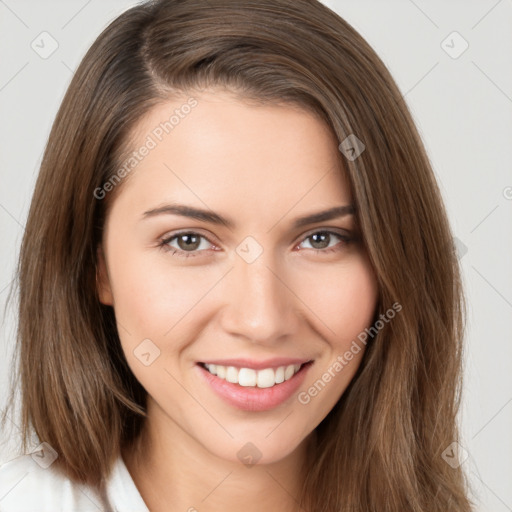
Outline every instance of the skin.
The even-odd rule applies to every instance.
[[[376,279],[359,236],[354,214],[292,230],[294,218],[353,202],[350,187],[343,170],[337,140],[320,119],[296,106],[253,105],[225,91],[216,90],[194,95],[199,104],[156,146],[122,182],[106,219],[99,265],[99,299],[115,309],[121,343],[131,369],[148,393],[148,417],[138,448],[125,450],[122,456],[145,502],[152,512],[173,510],[228,511],[295,510],[314,429],[335,405],[355,374],[364,353],[364,347],[307,405],[299,402],[296,395],[270,411],[241,411],[223,401],[198,375],[196,362],[215,358],[246,357],[258,360],[281,356],[315,360],[299,392],[309,389],[372,321],[378,296]],[[165,213],[144,219],[142,213],[172,202],[213,210],[236,222],[233,228]],[[189,99],[184,96],[155,107],[134,131],[133,148],[140,148],[152,130]],[[184,258],[165,250],[158,244],[180,229],[205,236],[191,249],[197,256]],[[249,235],[264,249],[250,265],[236,252],[237,246]],[[161,351],[148,367],[133,352],[147,338]],[[249,441],[262,453],[257,464],[249,467],[242,464],[236,453]],[[323,246],[310,237],[321,230],[335,231]],[[178,236],[167,245],[186,252],[188,246]],[[353,241],[346,243],[339,235],[352,237]]]

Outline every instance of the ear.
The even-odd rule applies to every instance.
[[[101,303],[105,305],[113,305],[113,297],[111,289],[110,281],[107,270],[104,253],[102,247],[98,245],[97,254],[96,283],[97,291]]]

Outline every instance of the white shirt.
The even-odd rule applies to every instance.
[[[106,486],[106,496],[102,497],[90,487],[76,484],[52,469],[52,465],[44,468],[36,462],[36,455],[28,454],[16,457],[0,466],[0,512],[150,512],[135,485],[121,456],[117,460]]]

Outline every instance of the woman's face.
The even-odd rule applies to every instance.
[[[359,237],[355,217],[349,212],[352,199],[348,181],[344,177],[337,141],[322,122],[307,112],[288,106],[251,106],[221,91],[175,100],[157,107],[138,125],[133,148],[136,153],[120,175],[125,175],[106,221],[103,242],[104,262],[100,260],[100,296],[103,303],[113,305],[122,347],[131,370],[148,393],[148,417],[164,436],[177,428],[212,454],[230,461],[253,459],[263,464],[278,461],[294,451],[332,409],[355,374],[364,352],[364,345],[349,358],[343,357],[363,330],[370,325],[377,303],[377,284]],[[339,207],[341,214],[306,220],[301,219]]]

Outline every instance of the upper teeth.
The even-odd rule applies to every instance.
[[[231,366],[225,366],[213,364],[204,364],[208,371],[214,375],[231,383],[235,383],[242,386],[251,387],[267,388],[283,382],[292,378],[294,374],[298,372],[301,366],[300,364],[282,366],[275,369],[271,368],[267,368],[260,370],[256,370],[248,368],[238,368]]]

